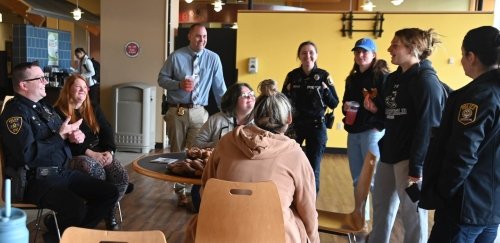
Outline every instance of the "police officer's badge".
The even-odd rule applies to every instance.
[[[328,75],[327,80],[327,84],[331,86],[333,86],[333,81],[330,75],[329,77]]]
[[[314,78],[315,81],[318,81],[320,78],[319,74],[315,74],[313,78]]]
[[[10,117],[6,122],[7,127],[10,132],[15,135],[16,134],[19,132],[22,126],[22,118],[20,117]]]
[[[460,109],[458,117],[458,122],[462,123],[460,124],[466,125],[470,124],[476,121],[476,117],[478,108],[477,104],[467,103],[460,106]]]

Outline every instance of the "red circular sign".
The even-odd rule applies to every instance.
[[[138,56],[140,51],[140,47],[138,43],[136,42],[128,42],[125,46],[125,52],[128,57],[136,57]]]

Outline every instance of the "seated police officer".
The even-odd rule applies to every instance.
[[[52,107],[39,101],[46,96],[45,85],[48,83],[41,68],[31,63],[22,63],[15,66],[13,72],[13,87],[15,94],[14,98],[8,101],[3,112],[0,116],[0,130],[1,140],[5,157],[5,169],[6,177],[12,177],[13,193],[12,197],[53,210],[57,213],[57,221],[61,231],[70,226],[93,228],[108,214],[113,207],[118,197],[118,191],[114,185],[79,172],[67,169],[66,164],[71,157],[71,153],[67,143],[81,143],[85,137],[79,129],[81,120],[72,124],[68,124],[69,119],[63,122]],[[46,225],[49,230],[44,236],[45,241],[58,242],[55,230],[55,224]],[[45,220],[46,224],[54,220]]]

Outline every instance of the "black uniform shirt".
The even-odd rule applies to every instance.
[[[443,113],[443,118],[439,127],[434,133],[425,162],[422,189],[422,200],[419,204],[426,208],[446,208],[452,220],[462,223],[476,225],[491,225],[500,223],[500,115],[500,70],[496,69],[484,73],[463,87],[450,94]]]
[[[7,103],[4,110],[0,116],[0,133],[4,150],[6,166],[17,168],[25,166],[31,169],[41,166],[56,166],[63,168],[67,160],[71,158],[71,153],[67,144],[59,134],[59,129],[63,122],[51,106],[41,103],[32,101],[20,95],[17,95]]]
[[[308,76],[300,66],[288,73],[282,91],[291,101],[294,108],[294,120],[301,121],[299,120],[317,119],[323,117],[327,106],[333,109],[338,105],[339,100],[337,95],[331,78],[328,72],[322,69],[314,67]],[[327,85],[328,89],[323,89],[322,82]],[[291,90],[287,89],[288,84],[291,84]]]

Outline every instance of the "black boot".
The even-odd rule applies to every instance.
[[[52,232],[45,232],[42,236],[43,239],[45,243],[60,243],[59,238],[57,234]]]
[[[52,213],[50,213],[46,215],[45,216],[43,220],[43,221],[48,231],[53,233],[56,234],[57,232],[57,228],[55,223],[55,219]]]
[[[109,214],[105,219],[106,226],[107,230],[111,230],[113,231],[120,230],[120,227],[115,217],[114,209],[113,211],[112,209],[112,213]]]
[[[125,194],[127,194],[131,193],[134,189],[134,184],[130,182],[129,181]]]

